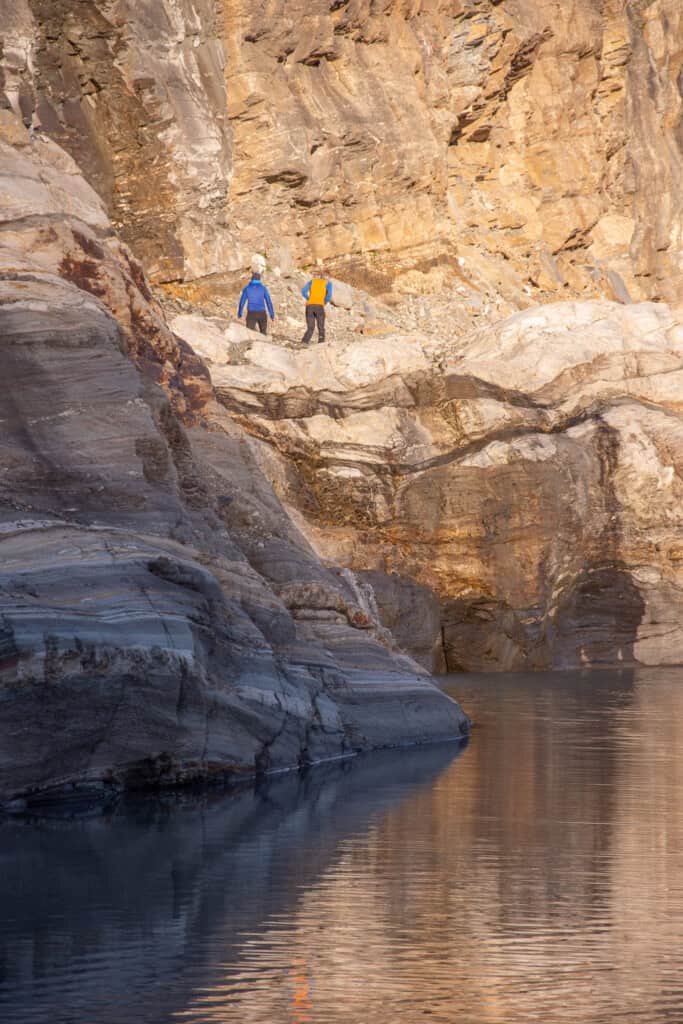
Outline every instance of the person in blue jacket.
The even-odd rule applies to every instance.
[[[275,317],[272,301],[268,290],[262,282],[260,273],[255,272],[241,294],[238,311],[238,319],[242,318],[245,304],[247,308],[246,327],[251,330],[259,330],[263,335],[267,334],[267,322],[266,307],[273,322]]]
[[[322,270],[319,270],[319,274],[308,281],[302,290],[302,294],[306,301],[306,331],[302,339],[302,344],[310,344],[315,326],[317,323],[318,335],[318,342],[322,344],[325,340],[325,306],[331,301],[333,292],[333,283],[325,277]]]

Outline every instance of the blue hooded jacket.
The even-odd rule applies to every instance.
[[[267,308],[271,319],[274,319],[274,310],[270,295],[264,284],[258,278],[252,278],[248,285],[243,290],[240,299],[238,313],[238,318],[242,317],[245,304],[248,304],[248,311],[254,311],[258,312],[263,311]]]

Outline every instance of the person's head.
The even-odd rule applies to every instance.
[[[260,281],[261,279],[261,274],[258,272],[253,272],[251,277],[252,281]]]

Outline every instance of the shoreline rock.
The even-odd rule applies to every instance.
[[[231,772],[239,776],[291,768],[366,749],[462,736],[469,721],[457,704],[432,685],[423,669],[399,651],[391,635],[361,607],[347,577],[322,565],[288,516],[264,477],[246,434],[215,404],[207,370],[189,346],[171,334],[138,266],[111,232],[101,202],[56,144],[33,141],[20,131],[18,147],[0,139],[0,164],[23,189],[20,210],[5,203],[0,220],[0,333],[5,376],[0,411],[0,801],[29,801],[63,786],[92,791],[176,785]]]

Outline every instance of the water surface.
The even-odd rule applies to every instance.
[[[478,724],[465,750],[449,745],[375,755],[230,793],[215,792],[127,802],[107,816],[70,821],[59,818],[0,823],[0,1020],[62,1024],[281,1024],[412,1024],[424,1020],[446,1024],[556,1024],[683,1023],[683,670],[454,678],[447,683]]]

